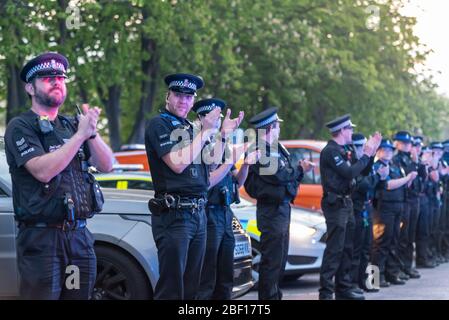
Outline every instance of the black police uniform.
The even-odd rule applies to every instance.
[[[441,220],[441,209],[440,188],[440,178],[437,182],[430,179],[429,184],[429,191],[430,213],[430,240],[429,247],[430,251],[431,259],[437,264],[444,262],[441,256],[441,245],[442,239]],[[429,168],[429,173],[439,169]],[[432,143],[432,142],[431,147],[433,150]]]
[[[443,255],[448,261],[449,257],[449,174],[442,177],[443,190],[442,201],[442,213],[445,217],[445,221],[443,235],[443,245],[442,243],[443,249]],[[447,168],[449,165],[449,152],[445,151],[443,155],[441,161],[443,168]],[[444,149],[449,148],[449,140],[443,142]]]
[[[17,239],[17,253],[18,267],[21,279],[20,293],[22,298],[29,299],[90,299],[93,290],[96,274],[96,259],[93,245],[95,240],[86,227],[86,220],[102,209],[103,197],[99,186],[92,175],[87,171],[90,154],[87,144],[83,144],[78,153],[64,170],[47,183],[42,183],[33,177],[25,167],[26,163],[33,158],[55,151],[74,135],[77,130],[77,120],[59,115],[52,123],[45,117],[40,117],[31,110],[11,120],[5,132],[6,155],[12,179],[13,199],[15,218],[19,223],[19,231]],[[20,75],[22,81],[28,83],[39,76],[51,77],[56,76],[66,77],[68,62],[64,56],[57,53],[49,52],[40,55],[29,61],[23,68]],[[76,289],[78,270],[80,287]],[[65,279],[69,274],[73,277]],[[70,284],[65,280],[74,281]]]
[[[402,225],[399,240],[398,254],[401,262],[401,269],[409,276],[413,278],[418,278],[419,274],[413,268],[414,243],[416,238],[416,232],[419,215],[419,201],[420,179],[415,178],[410,186],[411,187],[406,187],[406,196],[403,210],[401,220]],[[392,161],[402,170],[405,176],[411,172],[418,172],[418,164],[413,161],[409,152],[398,151],[398,153],[394,156]]]
[[[219,183],[209,190],[206,210],[207,220],[207,237],[206,252],[201,275],[201,283],[198,298],[204,300],[210,299],[219,300],[227,300],[231,299],[233,286],[233,267],[235,240],[232,227],[233,212],[229,206],[237,200],[238,186],[236,179],[232,176],[233,167],[229,173]]]
[[[405,176],[400,168],[393,163],[390,163],[390,171],[385,184],[378,188],[376,195],[376,211],[374,217],[374,223],[383,227],[383,230],[378,238],[375,238],[373,246],[373,253],[372,262],[379,267],[381,282],[381,286],[387,280],[394,284],[403,284],[404,282],[398,278],[400,270],[400,261],[398,255],[398,248],[400,229],[401,215],[403,214],[405,202],[405,185],[393,190],[387,190],[387,181],[402,178]],[[380,162],[376,162],[375,167],[376,169]]]
[[[362,174],[356,177],[356,182],[352,196],[355,221],[354,242],[352,268],[352,284],[371,292],[373,289],[367,287],[365,282],[367,277],[366,271],[370,260],[373,237],[373,226],[372,222],[373,204],[373,200],[376,188],[381,181],[379,174],[376,173],[372,165],[368,165],[367,168],[371,169],[368,175],[364,175]]]
[[[430,247],[431,215],[430,198],[432,194],[433,184],[429,176],[429,169],[424,164],[420,163],[419,168],[419,177],[421,177],[421,188],[419,197],[420,211],[418,222],[416,241],[416,266],[419,268],[431,268],[435,267],[430,254]]]
[[[95,211],[101,211],[100,207],[95,208],[93,201],[94,193],[100,192],[98,185],[87,171],[88,166],[85,160],[89,158],[89,151],[87,145],[83,146],[67,168],[48,183],[41,183],[32,176],[24,166],[30,159],[56,150],[76,132],[76,126],[72,125],[69,118],[58,116],[54,122],[39,120],[39,116],[31,110],[11,120],[5,134],[6,153],[12,179],[15,218],[19,223],[19,233],[17,239],[18,267],[21,278],[21,297],[27,299],[90,299],[96,276],[96,261],[93,236],[86,227],[86,219],[92,217]],[[71,265],[78,266],[80,273],[80,289],[70,290],[65,284],[66,268]],[[49,132],[44,133],[49,127],[50,123],[53,129]]]
[[[327,299],[331,298],[335,288],[337,296],[347,296],[351,295],[352,287],[351,270],[353,249],[354,223],[353,204],[351,198],[351,193],[355,182],[354,179],[361,174],[369,164],[372,159],[364,154],[358,161],[351,165],[344,147],[331,139],[321,152],[320,159],[321,180],[323,188],[323,197],[321,203],[327,226],[327,234],[326,247],[320,272],[320,284],[319,295],[320,299]],[[331,129],[337,127],[342,123],[352,125],[349,120],[349,116],[344,116],[326,124]],[[335,287],[333,280],[335,275]]]
[[[152,215],[152,226],[153,236],[158,250],[159,276],[154,295],[154,299],[196,299],[199,287],[201,270],[206,246],[206,224],[205,205],[207,192],[209,184],[209,167],[200,159],[195,159],[182,173],[178,174],[171,170],[161,158],[171,152],[174,146],[189,145],[193,139],[193,124],[185,119],[178,117],[166,110],[159,115],[151,119],[146,129],[145,142],[147,155],[151,170],[155,192],[155,198],[150,200],[149,204]],[[182,91],[193,95],[203,84],[201,78],[186,74],[168,75],[165,80],[170,90]],[[186,142],[180,136],[178,141],[171,140],[171,133],[177,128],[189,138]]]
[[[267,142],[265,146],[258,146],[266,148],[261,160],[249,167],[248,177],[245,182],[245,188],[249,195],[257,200],[257,226],[260,233],[260,244],[261,260],[259,268],[259,285],[258,292],[260,300],[282,300],[282,293],[279,287],[279,283],[283,276],[287,260],[289,243],[289,232],[291,209],[290,204],[296,196],[299,184],[303,177],[302,167],[292,163],[289,152],[279,142],[270,146]],[[257,129],[263,128],[276,121],[281,121],[277,116],[277,108],[270,108],[253,117],[250,122]]]
[[[238,200],[238,184],[236,179],[232,173],[235,169],[234,165],[221,181],[208,191],[206,211],[207,221],[207,240],[205,257],[202,269],[200,286],[198,298],[202,300],[214,299],[215,300],[227,300],[231,299],[233,286],[233,267],[235,240],[232,227],[233,213],[230,207],[231,204]],[[214,98],[201,100],[195,103],[192,110],[200,116],[204,116],[216,108],[223,110],[226,106],[226,102],[220,99]]]

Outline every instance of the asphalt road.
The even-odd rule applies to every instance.
[[[409,279],[405,285],[390,286],[389,288],[382,288],[378,293],[365,293],[366,300],[449,300],[449,263],[445,263],[433,269],[418,269],[421,274],[421,279]],[[283,293],[283,299],[288,300],[318,300],[319,274],[308,274],[295,281],[289,282],[284,282],[281,286]],[[243,296],[238,300],[257,300],[257,291],[253,290]]]

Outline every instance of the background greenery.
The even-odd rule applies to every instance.
[[[141,1],[137,0],[103,1],[32,0],[26,1],[0,0],[0,107],[5,122],[30,105],[18,75],[22,66],[30,57],[48,50],[62,52],[71,62],[68,98],[61,112],[75,114],[73,104],[85,102],[103,107],[102,133],[108,136],[112,147],[116,150],[124,143],[143,143],[145,122],[163,106],[166,89],[163,79],[166,74],[177,72],[190,72],[203,76],[206,85],[197,98],[216,96],[226,100],[233,110],[246,112],[245,126],[252,115],[270,106],[279,106],[283,120],[282,139],[303,138],[328,139],[324,124],[336,116],[350,112],[359,130],[367,134],[379,129],[385,136],[401,129],[424,134],[431,139],[446,138],[443,132],[448,126],[449,103],[447,99],[437,94],[432,80],[414,69],[416,65],[424,63],[428,54],[412,31],[416,19],[400,16],[399,9],[407,0],[358,1],[352,0],[159,0]],[[379,21],[366,9],[373,5],[380,10]],[[71,28],[76,13],[71,7],[79,9],[79,28]]]

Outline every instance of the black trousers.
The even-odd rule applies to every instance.
[[[353,244],[355,223],[354,218],[352,203],[351,199],[339,199],[333,204],[329,204],[324,196],[322,200],[322,208],[326,220],[327,232],[326,248],[323,255],[323,260],[320,272],[320,287],[319,291],[321,297],[333,295],[334,289],[336,293],[344,293],[352,289],[352,278],[351,273],[353,254]],[[333,279],[335,276],[335,285]]]
[[[197,298],[200,282],[201,271],[206,247],[206,217],[204,209],[197,211],[178,209],[152,216],[152,226],[153,236],[158,250],[159,272],[159,279],[155,289],[154,298],[164,300],[181,300],[185,299],[192,300]]]
[[[418,265],[424,263],[430,259],[429,252],[430,239],[431,231],[431,209],[429,201],[427,195],[420,195],[419,201],[420,207],[420,212],[418,220],[416,242],[416,261]]]
[[[442,212],[445,216],[445,222],[443,236],[443,254],[447,257],[449,257],[449,190],[445,190],[444,194],[443,195],[443,203]]]
[[[414,244],[416,240],[417,228],[419,216],[419,198],[412,198],[407,201],[401,217],[402,228],[401,229],[399,241],[399,255],[401,262],[401,267],[404,271],[408,271],[412,270],[414,249]]]
[[[257,227],[261,233],[260,238],[260,244],[261,260],[259,270],[259,289],[258,294],[260,300],[278,300],[282,299],[282,293],[279,287],[279,284],[283,276],[287,260],[289,243],[289,232],[291,209],[289,202],[284,202],[280,204],[269,204],[258,201],[257,206]]]
[[[57,228],[20,227],[17,239],[17,251],[18,267],[21,280],[20,289],[21,298],[29,300],[67,300],[71,299],[78,300],[87,300],[91,298],[96,278],[96,258],[94,250],[94,238],[87,228],[80,229],[67,232]]]
[[[383,203],[379,205],[374,215],[374,223],[384,230],[373,240],[373,252],[372,259],[373,265],[378,266],[381,276],[397,276],[400,270],[400,263],[398,255],[398,246],[400,231],[400,225],[402,212],[404,209],[404,204],[400,202],[396,203]]]
[[[207,235],[206,252],[201,274],[201,279],[198,299],[205,300],[211,299],[218,300],[230,300],[232,295],[233,283],[233,267],[235,240],[232,228],[233,211],[227,206],[209,206],[206,208],[207,222]]]
[[[441,254],[441,246],[442,236],[440,227],[441,209],[438,199],[431,199],[430,203],[431,217],[431,228],[430,249],[432,257],[435,258]]]
[[[353,284],[357,285],[362,288],[366,286],[365,281],[367,277],[366,270],[370,261],[371,251],[373,238],[372,207],[370,204],[367,209],[367,217],[365,222],[363,216],[363,211],[355,211],[354,214],[355,221],[353,254],[351,275]]]

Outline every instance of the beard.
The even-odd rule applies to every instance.
[[[64,102],[66,97],[65,93],[64,95],[62,89],[54,88],[47,94],[41,91],[37,90],[35,92],[35,96],[34,96],[37,102],[41,105],[52,108],[61,106]],[[51,96],[51,92],[54,90],[59,90],[61,91],[61,95],[62,96],[58,97]]]

